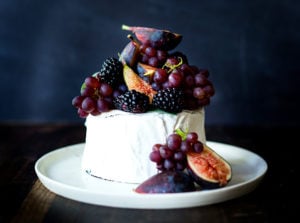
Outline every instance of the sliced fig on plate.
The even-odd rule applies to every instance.
[[[139,185],[136,187],[135,192],[143,194],[148,193],[154,194],[157,193],[175,193],[188,192],[195,191],[196,189],[195,185],[191,177],[187,174],[181,171],[163,171],[151,177],[143,182]]]
[[[200,185],[202,189],[209,189],[218,188],[226,186],[232,177],[232,170],[230,164],[221,156],[212,149],[205,144],[203,144],[203,150],[201,153],[189,152],[187,153],[187,157],[188,165],[187,170],[189,174],[194,180],[198,185]]]

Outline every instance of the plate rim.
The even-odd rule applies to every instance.
[[[265,175],[268,169],[268,164],[261,156],[253,152],[242,147],[237,146],[215,141],[207,141],[208,146],[213,147],[214,145],[232,148],[230,149],[236,149],[250,154],[260,161],[264,165],[264,169],[260,170],[259,174],[249,180],[232,185],[217,189],[179,193],[159,194],[141,194],[135,193],[119,194],[90,191],[84,188],[71,185],[58,181],[42,173],[40,169],[41,163],[48,159],[53,155],[60,152],[64,152],[67,150],[80,150],[82,156],[85,143],[83,142],[64,146],[55,149],[43,155],[35,162],[34,169],[39,179],[47,189],[63,197],[80,202],[96,205],[100,205],[104,206],[122,208],[147,209],[165,209],[184,208],[208,205],[222,202],[236,198],[246,194],[254,190]],[[163,203],[159,205],[155,205],[156,200],[162,200],[162,198],[172,201],[177,199],[194,197],[195,199],[198,197],[208,196],[213,193],[218,194],[228,192],[232,192],[239,188],[244,188],[244,191],[225,197],[204,202],[195,202],[180,204],[175,203],[166,205]],[[132,199],[139,202],[136,203],[130,202],[117,203],[112,201],[106,202],[96,200],[90,196],[94,196],[93,195],[105,197],[110,197],[114,199],[120,199],[124,201],[127,199]],[[146,204],[141,203],[140,200],[147,200]],[[75,190],[78,194],[68,193]],[[86,196],[85,198],[80,197],[80,193]],[[67,193],[61,191],[67,189]],[[128,185],[125,183],[118,183],[114,183]],[[99,177],[99,181],[106,181],[100,179]],[[94,179],[96,177],[90,176]]]

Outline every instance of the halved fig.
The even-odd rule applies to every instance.
[[[139,185],[137,187],[134,192],[141,193],[152,193],[150,194],[159,193],[172,193],[189,192],[197,190],[193,181],[189,175],[181,171],[163,171],[151,177],[143,182]]]
[[[135,34],[136,38],[143,44],[150,45],[155,48],[164,50],[168,51],[173,49],[180,43],[182,39],[182,35],[177,33],[171,32],[168,30],[164,30],[153,28],[136,26],[132,26],[122,25],[122,29],[130,31]]]
[[[187,157],[188,165],[187,170],[190,175],[198,185],[200,185],[202,189],[210,189],[223,187],[228,184],[231,179],[232,175],[232,170],[230,164],[226,160],[205,144],[203,144],[204,147],[202,153],[188,152]]]
[[[126,64],[124,64],[123,67],[123,74],[125,82],[129,90],[135,90],[148,96],[151,104],[154,96],[157,92],[154,90],[153,89],[150,84],[149,84],[145,81],[137,74],[136,74],[132,68],[131,68]]]
[[[121,53],[119,59],[122,63],[126,63],[128,66],[133,67],[136,63],[138,59],[139,55],[139,48],[134,41],[130,41],[124,48]]]

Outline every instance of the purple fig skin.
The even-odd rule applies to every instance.
[[[146,193],[150,194],[165,193],[174,193],[191,192],[196,190],[195,184],[188,174],[185,173],[181,171],[163,171],[151,177],[136,187],[135,192],[144,194]]]
[[[201,189],[205,190],[206,189],[214,189],[221,188],[221,185],[220,187],[219,183],[214,182],[210,182],[206,180],[203,179],[195,174],[192,169],[188,168],[187,167],[187,171],[188,173],[194,181],[196,183],[201,187]]]
[[[203,150],[200,154],[194,153],[189,153],[187,158],[188,162],[187,171],[190,176],[195,182],[197,184],[203,189],[211,189],[220,188],[226,186],[232,177],[232,169],[230,164],[226,160],[205,144],[204,144]],[[207,163],[212,162],[215,169],[218,175],[218,178],[208,175],[209,172],[207,168],[198,168],[200,159],[206,160]],[[218,174],[221,173],[221,175]]]
[[[182,35],[180,34],[171,32],[167,30],[164,30],[146,27],[132,26],[122,25],[122,29],[130,31],[135,34],[136,38],[143,44],[150,45],[155,48],[168,51],[173,49],[180,43],[182,39]]]
[[[182,38],[182,36],[178,34],[175,34],[170,32],[166,32],[162,30],[158,30],[149,35],[149,39],[148,41],[151,45],[153,47],[157,49],[165,50],[167,51],[172,50],[181,42]]]
[[[130,41],[124,48],[121,53],[120,55],[120,59],[119,59],[122,63],[126,63],[128,66],[133,67],[136,63],[138,59],[139,55],[139,49],[137,45],[132,41]]]

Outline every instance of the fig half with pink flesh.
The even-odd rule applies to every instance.
[[[157,92],[154,90],[153,89],[150,84],[145,81],[130,67],[126,64],[124,64],[123,67],[123,74],[124,80],[129,90],[135,90],[148,96],[151,104],[154,96]]]
[[[232,177],[232,169],[229,163],[221,156],[217,153],[211,148],[205,144],[203,144],[204,147],[202,153],[188,152],[187,157],[188,165],[187,170],[190,175],[198,185],[200,185],[202,189],[209,189],[218,188],[226,186]]]

